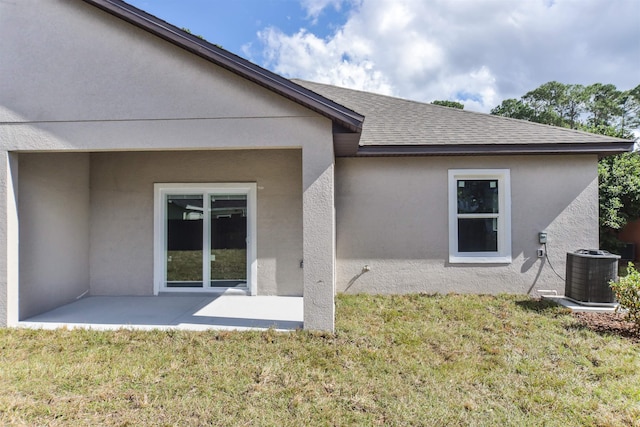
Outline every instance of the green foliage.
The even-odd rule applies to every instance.
[[[183,27],[182,26],[181,30],[200,39],[204,41],[208,41],[201,35],[192,33],[192,32],[189,28]],[[222,45],[211,43],[212,44],[218,48],[223,49]]]
[[[587,123],[588,124],[579,124],[578,129],[586,132],[593,133],[613,137],[626,139],[630,139],[634,136],[628,131],[624,131],[612,125],[600,124],[596,125]]]
[[[203,36],[201,35],[196,34],[192,33],[190,29],[185,27],[182,27],[181,30],[189,34],[193,35],[198,38],[204,40],[205,40]]]
[[[580,118],[587,109],[589,89],[581,85],[566,85],[552,80],[525,94],[520,100],[510,99],[505,100],[502,104],[492,110],[491,114],[520,119],[562,127],[577,128],[580,123]]]
[[[246,249],[211,249],[212,258],[211,265],[211,280],[230,280],[243,279],[246,275]],[[179,282],[194,281],[198,282],[203,280],[202,273],[202,250],[186,251],[181,250],[179,251],[168,251],[168,257],[170,261],[167,264],[167,280]]]
[[[620,117],[622,113],[621,102],[622,92],[617,90],[615,86],[611,84],[605,84],[597,83],[589,86],[586,94],[588,98],[588,110],[590,114],[587,121],[589,125],[596,126],[610,126],[615,117]]]
[[[505,100],[498,106],[493,109],[490,114],[526,120],[539,123],[575,129],[628,139],[633,138],[633,130],[640,128],[640,85],[630,90],[621,91],[611,84],[596,83],[588,86],[576,84],[565,84],[552,81],[546,83],[522,96],[520,100],[512,99]]]
[[[636,129],[640,128],[640,84],[634,88],[622,94],[621,99],[622,121],[622,129]]]
[[[613,252],[617,252],[619,243],[616,238],[617,232],[625,226],[627,222],[640,218],[640,152],[632,152],[619,155],[606,157],[600,160],[598,167],[599,183],[600,227],[600,239],[602,247]]]
[[[442,106],[459,109],[464,109],[464,104],[455,101],[441,100],[435,100],[430,104]]]
[[[619,278],[618,282],[611,282],[610,285],[613,290],[620,305],[620,307],[627,310],[626,318],[630,321],[635,322],[636,328],[640,329],[640,272],[634,268],[634,264],[630,262],[627,268],[627,275],[623,277]]]
[[[531,121],[534,121],[533,118],[535,114],[532,108],[521,100],[512,99],[508,99],[503,101],[500,105],[491,110],[491,114],[506,117]]]
[[[531,120],[540,123],[573,128],[575,124],[576,117],[581,113],[584,108],[585,88],[580,85],[566,85],[554,81],[543,84],[538,88],[525,94],[521,99],[532,108],[534,114]]]
[[[631,90],[621,91],[611,84],[596,83],[588,86],[551,81],[527,93],[519,99],[507,99],[492,110],[491,114],[585,131],[618,138],[629,139],[634,138],[634,130],[640,130],[640,84]],[[601,247],[613,252],[618,252],[620,244],[616,237],[619,230],[629,221],[640,217],[640,156],[637,152],[602,158],[599,163],[600,237]]]

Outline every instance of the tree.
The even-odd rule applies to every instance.
[[[564,112],[564,117],[565,121],[569,126],[570,128],[575,129],[579,126],[580,117],[586,108],[586,103],[588,96],[588,92],[584,86],[575,84],[577,85],[567,85]]]
[[[622,113],[621,102],[622,92],[617,90],[615,86],[611,84],[605,84],[597,83],[587,87],[587,93],[588,99],[586,108],[588,116],[587,123],[594,126],[611,126],[615,117],[620,117]]]
[[[507,99],[492,110],[491,114],[520,119],[627,139],[634,139],[634,131],[640,132],[640,85],[628,91],[621,91],[611,84],[596,83],[588,86],[576,85],[567,85],[553,81],[544,84],[526,94],[519,99]],[[599,161],[598,168],[599,181],[600,235],[601,246],[616,253],[620,244],[616,237],[619,231],[631,220],[640,219],[640,152],[633,152],[604,158]]]
[[[639,85],[632,89],[622,93],[620,99],[621,113],[620,128],[622,133],[628,132],[632,129],[636,129],[640,128],[640,85]]]
[[[626,225],[628,221],[640,218],[640,152],[632,152],[614,156],[606,157],[600,160],[598,165],[599,187],[600,222],[600,239],[602,247],[606,249],[616,251],[619,244],[616,237],[618,232]]]
[[[464,104],[455,101],[441,100],[436,100],[430,103],[432,104],[442,106],[459,109],[464,109]]]
[[[498,106],[491,110],[491,114],[520,119],[546,124],[597,133],[629,139],[634,137],[633,130],[640,130],[640,85],[628,91],[621,91],[611,84],[596,83],[588,86],[576,84],[566,84],[553,81],[546,83],[535,89],[528,92],[519,99],[506,99]]]
[[[562,114],[563,106],[566,101],[566,95],[567,89],[565,84],[553,81],[544,84],[524,95],[522,99],[525,103],[531,107],[534,113],[532,121],[558,126],[564,126],[564,122]]]
[[[567,85],[553,81],[544,84],[522,96],[520,100],[512,99],[507,99],[500,105],[492,110],[491,114],[514,118],[575,129],[579,127],[581,115],[585,112],[588,97],[585,86],[579,85]]]
[[[512,99],[508,99],[503,101],[500,105],[491,110],[491,115],[496,115],[518,119],[533,121],[534,113],[533,109],[521,100]]]

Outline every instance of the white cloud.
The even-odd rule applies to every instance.
[[[636,23],[640,12],[640,0],[525,0],[367,0],[357,1],[327,0],[304,0],[309,19],[315,19],[326,7],[347,7],[347,22],[326,38],[319,38],[307,29],[289,35],[276,28],[265,28],[259,35],[265,66],[284,75],[399,96],[429,102],[439,98],[462,101],[469,110],[488,111],[504,99],[521,95],[550,80],[584,84],[599,82],[616,84],[619,89],[628,89],[640,83],[640,26]]]
[[[315,24],[317,21],[317,19],[324,9],[330,6],[339,11],[341,8],[343,0],[301,0],[301,4],[303,8],[307,11],[307,18],[311,19]]]
[[[276,72],[285,76],[298,77],[322,83],[328,83],[363,90],[386,94],[392,94],[391,85],[383,74],[371,59],[371,46],[367,40],[353,38],[348,40],[339,32],[329,40],[323,40],[305,30],[301,30],[294,35],[285,35],[280,30],[273,28],[268,28],[258,34],[265,46],[264,55],[267,65]]]

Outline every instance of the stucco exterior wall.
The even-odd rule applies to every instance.
[[[331,122],[299,105],[81,1],[53,0],[24,0],[16,3],[0,3],[0,32],[9,42],[0,44],[0,76],[0,122],[9,123],[0,134],[0,144],[6,151],[45,150],[139,150],[209,149],[213,147],[245,148],[256,147],[302,147],[301,137],[309,135],[309,126],[316,127],[319,123],[326,129],[323,138],[331,143]]]
[[[311,115],[308,110],[264,89],[258,90],[255,84],[230,72],[225,71],[200,58],[161,39],[79,0],[23,0],[0,4],[0,31],[12,40],[0,47],[3,60],[0,64],[4,110],[0,110],[0,121],[23,121],[136,120],[166,118],[191,119],[253,117],[290,117],[294,108],[298,115]],[[53,84],[50,78],[43,78],[43,74],[55,77]]]
[[[19,268],[19,311],[21,319],[46,311],[74,300],[89,291],[89,224],[90,220],[89,153],[43,154],[19,154],[19,179],[18,210],[20,243],[19,248],[20,263]]]
[[[303,256],[302,217],[302,165],[301,150],[252,150],[248,151],[149,152],[91,153],[91,295],[153,295],[153,183],[190,183],[256,182],[258,187],[257,200],[257,229],[258,295],[302,295],[303,277],[300,262]]]
[[[335,165],[333,145],[309,144],[303,148],[303,196],[304,284],[304,325],[305,329],[333,331],[335,326],[335,307],[334,298],[336,291],[335,284],[336,240],[335,217]]]
[[[16,154],[0,150],[0,326],[15,325],[18,321],[18,294],[19,288],[18,281],[19,271],[18,260],[19,256],[18,221],[18,159]]]
[[[9,178],[11,171],[9,167],[9,161],[10,153],[6,152],[0,152],[0,327],[9,323],[9,309],[12,303],[16,301],[15,296],[12,300],[9,296],[11,286],[17,287],[17,283],[11,284],[9,277],[9,268],[12,264],[9,261],[10,253],[13,249],[9,242],[8,234],[11,229],[7,213],[12,212],[17,216],[17,209],[10,209],[8,206],[8,200],[14,189]]]
[[[8,160],[18,152],[89,152],[91,191],[90,256],[89,263],[91,292],[146,294],[151,287],[152,213],[133,210],[130,205],[151,207],[152,185],[142,198],[141,186],[151,185],[153,180],[180,181],[229,181],[252,180],[258,181],[258,293],[301,294],[304,280],[304,295],[314,302],[305,308],[305,328],[333,330],[334,248],[334,216],[325,214],[332,211],[333,179],[332,121],[300,105],[206,61],[83,2],[66,0],[25,0],[0,4],[0,35],[9,42],[0,44],[0,124],[0,147],[4,162],[0,174],[0,193],[11,200],[13,186]],[[17,289],[17,227],[17,213],[10,203],[0,204],[5,217],[0,223],[0,326],[7,323],[18,302],[11,289]],[[314,231],[302,237],[302,222],[314,225]],[[243,153],[255,149],[272,148],[278,152]],[[150,257],[141,264],[125,256],[134,254],[139,258]],[[123,236],[131,231],[132,243],[123,245]],[[244,159],[254,170],[234,163]],[[298,263],[308,253],[303,273]],[[165,169],[149,164],[151,157]],[[200,170],[186,165],[190,163],[199,164]],[[22,260],[29,260],[29,253],[23,253]],[[137,252],[148,243],[143,254]]]
[[[559,274],[564,276],[566,252],[582,248],[596,248],[598,244],[598,216],[597,157],[590,155],[576,156],[533,156],[385,158],[345,158],[336,160],[337,290],[358,293],[460,292],[465,293],[525,293],[536,294],[537,290],[555,290],[564,294],[564,282],[553,273],[547,260],[537,257],[539,231],[548,232],[548,254],[552,265]],[[510,169],[511,178],[512,252],[513,261],[509,264],[449,264],[447,169]],[[362,270],[366,264],[371,271]]]

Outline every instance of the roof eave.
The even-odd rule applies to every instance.
[[[171,43],[222,67],[310,109],[328,118],[354,133],[361,133],[364,116],[311,91],[283,77],[278,75],[182,30],[170,24],[120,0],[83,0],[86,2],[114,16],[132,24]]]
[[[503,144],[481,145],[477,144],[433,145],[404,145],[400,146],[388,145],[378,145],[360,146],[355,156],[360,157],[411,156],[453,156],[476,155],[538,155],[542,154],[549,155],[574,154],[597,154],[600,158],[632,151],[634,142],[627,143],[568,143],[546,144]]]

